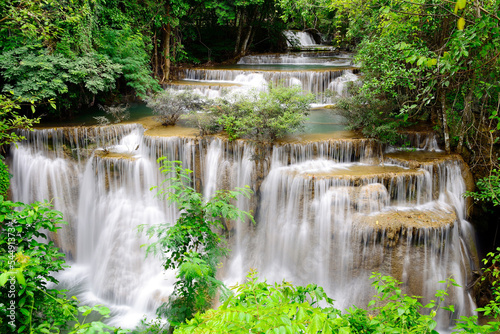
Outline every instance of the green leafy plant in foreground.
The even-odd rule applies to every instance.
[[[6,201],[0,195],[0,333],[60,333],[62,329],[70,333],[102,333],[106,332],[125,333],[123,331],[104,324],[100,321],[85,322],[87,315],[94,311],[100,314],[103,318],[109,317],[109,309],[98,305],[93,307],[83,306],[78,307],[76,298],[68,299],[65,291],[59,291],[50,285],[59,283],[53,275],[65,268],[64,254],[56,247],[53,241],[49,241],[46,233],[55,233],[64,223],[61,212],[51,209],[50,203],[39,203],[27,204],[16,202]],[[81,322],[78,317],[79,311],[84,318]]]
[[[436,299],[423,306],[420,302],[420,297],[410,296],[402,293],[400,283],[394,278],[376,273],[372,276],[374,287],[377,293],[366,309],[352,307],[344,313],[333,307],[333,300],[328,297],[322,288],[312,284],[305,287],[295,286],[288,282],[269,284],[265,282],[259,282],[256,272],[250,272],[247,282],[233,288],[235,294],[227,299],[218,309],[196,314],[194,318],[176,328],[175,334],[210,333],[310,333],[374,334],[399,333],[437,334],[435,317],[438,310],[454,312],[453,306],[441,306],[451,286],[457,286],[453,279],[444,282],[447,288],[436,291]],[[499,329],[500,323],[491,322],[486,325],[477,325],[477,316],[463,317],[456,323],[453,333],[490,333]],[[498,315],[498,301],[493,301],[490,305],[491,311]]]
[[[157,239],[147,247],[147,253],[162,254],[165,269],[178,269],[177,279],[174,285],[174,291],[168,301],[157,310],[158,315],[166,315],[171,325],[176,325],[192,317],[196,312],[203,311],[209,308],[218,288],[222,286],[222,282],[216,279],[216,272],[221,259],[228,253],[223,236],[218,231],[224,230],[224,223],[231,220],[253,220],[250,214],[235,207],[230,203],[240,195],[249,197],[251,193],[249,187],[232,190],[218,190],[213,197],[207,201],[191,185],[190,170],[184,169],[178,160],[173,162],[160,158],[161,166],[160,171],[170,177],[163,182],[158,191],[158,196],[177,206],[180,211],[180,215],[175,224],[161,224],[149,227],[141,226],[141,230],[146,229],[148,237]]]

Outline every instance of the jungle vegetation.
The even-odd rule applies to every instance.
[[[500,0],[448,1],[444,0],[390,1],[360,0],[140,0],[78,0],[70,1],[40,0],[1,0],[0,5],[0,146],[20,140],[12,129],[33,126],[42,111],[69,118],[84,106],[122,102],[132,97],[145,98],[159,92],[162,84],[174,77],[176,66],[225,61],[255,51],[279,50],[283,47],[282,30],[292,28],[327,34],[335,46],[356,51],[356,60],[363,75],[361,86],[352,87],[352,97],[338,104],[351,115],[351,126],[369,136],[388,142],[398,141],[398,131],[407,125],[429,123],[440,135],[446,151],[461,153],[481,178],[478,192],[469,194],[474,198],[498,204],[498,142],[500,126]],[[256,280],[257,274],[250,274],[249,280],[236,288],[236,294],[227,296],[220,309],[205,311],[220,283],[214,279],[214,264],[225,254],[219,236],[206,233],[210,228],[204,218],[213,209],[200,202],[200,195],[182,183],[182,172],[179,168],[176,191],[167,196],[178,205],[189,207],[194,213],[181,216],[177,228],[166,231],[159,228],[149,231],[163,237],[161,246],[174,245],[181,255],[164,261],[165,268],[180,268],[175,294],[159,314],[174,314],[178,333],[210,332],[214,327],[229,332],[255,330],[265,333],[305,332],[368,333],[410,332],[436,333],[434,317],[446,289],[437,292],[436,300],[429,305],[420,305],[418,298],[402,294],[395,280],[377,275],[373,277],[378,300],[389,301],[382,306],[371,304],[366,310],[353,308],[342,314],[332,306],[332,302],[318,286],[295,287],[286,282],[273,286]],[[41,242],[47,231],[55,232],[63,222],[61,214],[45,203],[14,203],[5,200],[10,175],[2,161],[0,167],[0,248],[1,332],[13,331],[9,322],[10,288],[17,292],[15,312],[18,333],[56,333],[62,330],[76,333],[112,331],[121,334],[124,330],[108,326],[99,321],[85,322],[92,310],[107,318],[109,310],[101,306],[80,306],[63,292],[47,287],[47,282],[56,282],[52,274],[64,268],[64,256],[54,244]],[[217,125],[238,136],[250,135],[246,118],[231,119],[232,114],[223,112]],[[455,329],[467,333],[485,333],[498,329],[498,323],[477,325],[477,317],[459,319]],[[213,204],[224,219],[243,214],[226,205],[239,191],[218,194]],[[490,254],[485,261],[485,277],[498,278],[498,255]],[[499,315],[498,294],[495,290],[492,302],[480,310],[487,315]],[[210,252],[203,254],[192,248],[192,238],[206,244]],[[192,228],[192,222],[200,219],[204,222],[186,236],[181,226]],[[245,111],[245,103],[227,105],[227,110]],[[162,325],[149,324],[144,331],[163,331]],[[277,132],[267,131],[272,141],[281,135],[279,123]],[[209,222],[220,228],[221,220]],[[276,101],[269,110],[280,109]],[[269,314],[287,315],[269,318]],[[327,307],[317,304],[322,299]]]

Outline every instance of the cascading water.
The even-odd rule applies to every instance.
[[[313,93],[320,104],[330,104],[334,102],[333,92],[341,96],[346,96],[346,83],[358,80],[352,61],[351,55],[337,52],[303,52],[297,53],[266,55],[255,55],[243,57],[236,65],[230,65],[217,68],[197,68],[181,70],[178,74],[180,80],[170,84],[169,88],[177,90],[193,90],[209,98],[221,97],[226,92],[236,95],[244,94],[249,90],[266,91],[269,83],[287,86],[300,86],[303,90]]]
[[[360,138],[334,138],[330,134],[318,140],[279,142],[260,160],[256,147],[245,141],[229,142],[223,138],[167,137],[148,136],[140,124],[103,127],[86,127],[38,130],[23,133],[28,139],[13,148],[9,163],[13,175],[12,188],[13,199],[25,202],[52,199],[56,209],[61,210],[69,224],[57,238],[57,242],[69,256],[72,267],[60,276],[62,284],[88,303],[102,303],[111,307],[115,324],[131,328],[144,314],[149,315],[168,298],[173,288],[175,272],[164,273],[160,261],[146,256],[140,246],[148,241],[137,233],[137,226],[143,224],[174,223],[179,214],[176,208],[155,197],[149,188],[162,180],[156,161],[160,156],[182,161],[184,167],[193,170],[193,184],[208,199],[218,190],[248,185],[256,192],[251,199],[241,198],[235,203],[241,209],[255,213],[256,226],[249,222],[235,222],[227,227],[232,252],[218,275],[229,285],[242,281],[250,268],[256,268],[262,277],[271,281],[291,280],[295,284],[317,283],[325,287],[340,309],[355,304],[362,306],[374,294],[368,277],[374,271],[392,275],[402,281],[406,292],[431,298],[440,280],[452,277],[463,286],[467,286],[470,270],[476,266],[473,229],[465,219],[463,164],[458,158],[440,152],[434,136],[417,133],[408,135],[408,140],[416,152],[389,147],[385,152],[372,140]],[[320,94],[330,89],[345,95],[345,82],[357,80],[350,70],[245,71],[234,69],[186,70],[184,77],[201,82],[187,85],[179,84],[177,89],[197,89],[204,87],[213,92],[238,82],[236,89],[280,81],[300,83],[304,89]],[[456,304],[456,316],[471,314],[474,304],[465,288],[455,288],[448,302]],[[449,321],[442,315],[441,323],[445,328]],[[217,86],[216,81],[230,83]]]
[[[325,52],[321,53],[305,52],[299,53],[278,54],[264,55],[254,55],[242,57],[238,62],[238,65],[258,65],[262,66],[269,65],[317,65],[347,67],[352,65],[352,59],[350,55],[336,52]]]
[[[288,46],[292,46],[296,45],[299,46],[303,46],[318,45],[310,33],[301,31],[293,31],[289,30],[284,32],[285,38],[286,36]]]

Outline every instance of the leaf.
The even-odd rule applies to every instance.
[[[435,66],[437,63],[437,59],[433,58],[427,60],[427,65],[428,67]]]
[[[23,286],[26,286],[26,284],[24,276],[21,270],[18,270],[16,274],[16,277],[19,284]]]
[[[9,275],[9,274],[10,273],[6,272],[0,275],[0,287],[3,286],[4,286],[8,279]]]
[[[462,16],[458,21],[457,23],[457,27],[459,30],[463,30],[465,26],[465,20]]]
[[[457,0],[457,5],[459,9],[464,9],[466,5],[466,0]]]

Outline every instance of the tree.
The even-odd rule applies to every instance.
[[[454,11],[447,1],[424,0],[419,2],[397,1],[387,3],[375,1],[352,1],[336,0],[331,3],[331,7],[350,16],[349,36],[362,41],[355,59],[361,64],[364,75],[360,92],[368,98],[388,99],[395,108],[388,111],[380,110],[381,119],[396,115],[405,121],[431,120],[441,133],[447,152],[456,147],[462,154],[465,147],[474,158],[473,164],[492,159],[484,155],[483,143],[488,142],[492,145],[494,140],[485,129],[496,131],[497,121],[496,116],[500,87],[496,78],[500,70],[498,59],[500,47],[500,21],[495,11],[500,5],[498,0],[482,3],[477,1],[466,7],[457,5]],[[461,15],[460,24],[457,30],[457,18]]]
[[[141,226],[140,230],[146,230],[148,236],[157,240],[147,246],[147,253],[161,254],[165,269],[178,269],[177,279],[174,285],[174,291],[167,302],[156,311],[161,315],[166,315],[172,327],[193,317],[195,313],[204,311],[211,306],[211,302],[218,288],[223,284],[215,278],[218,266],[222,257],[226,256],[229,250],[225,246],[225,240],[217,231],[224,230],[224,221],[253,219],[249,213],[242,211],[230,203],[240,195],[249,197],[251,193],[248,187],[231,190],[218,190],[212,199],[207,200],[191,186],[190,171],[182,168],[179,161],[166,161],[164,157],[159,159],[162,164],[160,170],[164,174],[170,177],[163,182],[158,191],[158,196],[166,198],[168,202],[177,206],[180,211],[180,215],[175,224],[161,224],[154,226]]]
[[[93,105],[96,99],[103,98],[104,93],[114,92],[118,88],[123,93],[127,93],[126,86],[131,87],[138,96],[145,96],[147,92],[159,90],[159,85],[151,76],[148,49],[142,34],[133,24],[141,25],[139,20],[134,18],[134,13],[124,13],[119,1],[95,1],[81,0],[73,2],[41,1],[17,1],[3,2],[0,9],[2,24],[0,28],[0,65],[0,74],[2,78],[2,92],[13,91],[15,96],[45,104],[50,99],[54,99],[60,112],[71,112],[72,107],[87,104]]]
[[[181,116],[191,111],[198,111],[205,107],[209,102],[201,95],[191,91],[175,91],[171,89],[167,89],[147,99],[147,106],[152,109],[157,116],[157,119],[162,122],[163,125],[175,125]]]
[[[299,86],[288,87],[270,84],[268,91],[246,95],[241,95],[232,99],[222,99],[212,108],[212,112],[217,113],[224,129],[231,139],[242,138],[249,138],[257,143],[261,145],[268,145],[278,139],[282,138],[286,135],[300,129],[305,121],[309,110],[309,105],[313,102],[314,98],[312,94],[307,94],[301,90]]]

